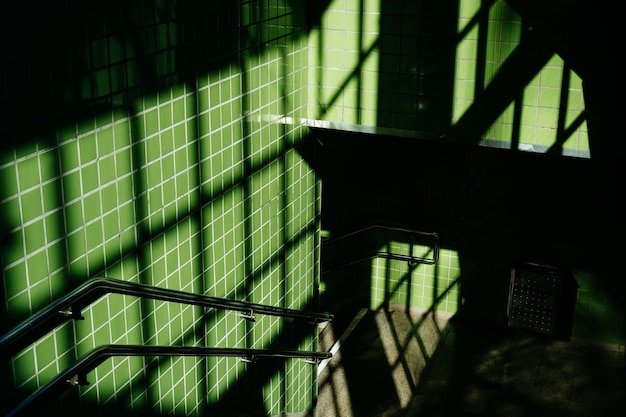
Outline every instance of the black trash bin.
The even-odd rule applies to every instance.
[[[571,337],[578,285],[571,273],[565,267],[530,261],[517,262],[512,268],[511,273],[507,315],[509,326],[551,336],[568,341]]]

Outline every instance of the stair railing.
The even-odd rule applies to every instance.
[[[427,257],[400,254],[381,251],[376,251],[357,258],[346,261],[330,267],[323,267],[321,273],[327,273],[359,263],[368,260],[379,258],[383,258],[404,261],[412,265],[417,263],[431,265],[437,263],[439,256],[439,237],[437,232],[426,232],[397,227],[378,225],[368,225],[346,233],[323,239],[322,244],[325,246],[372,229],[380,229],[399,232],[408,233],[411,239],[411,245],[413,245],[413,238],[416,237],[432,240],[432,251],[429,253],[433,256]]]
[[[333,353],[327,352],[281,350],[234,348],[217,348],[203,347],[169,346],[119,345],[104,345],[93,350],[53,379],[33,393],[5,416],[14,417],[20,415],[32,415],[33,408],[44,400],[53,398],[72,386],[88,385],[85,375],[107,359],[116,356],[189,356],[206,357],[213,356],[240,357],[244,362],[253,363],[261,357],[296,358],[303,359],[312,364],[318,364],[322,361],[331,357]]]
[[[103,277],[90,279],[66,295],[55,301],[5,334],[0,339],[0,358],[11,356],[38,339],[45,334],[69,319],[82,320],[81,309],[106,294],[111,293],[149,298],[157,300],[214,308],[218,308],[241,312],[241,317],[254,322],[256,313],[267,315],[284,317],[311,323],[319,323],[332,320],[334,315],[272,306],[236,300],[214,297],[157,287],[115,279]]]

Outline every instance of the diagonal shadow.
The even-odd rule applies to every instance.
[[[451,137],[456,142],[467,144],[475,144],[507,107],[517,99],[519,94],[540,71],[554,54],[554,50],[550,44],[545,42],[545,35],[538,29],[530,31],[525,38],[502,65],[497,75],[484,90],[478,93],[469,109],[463,114],[459,120],[450,127],[446,135]]]

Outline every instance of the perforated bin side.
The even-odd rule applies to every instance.
[[[514,327],[552,335],[557,329],[564,279],[564,274],[558,269],[546,265],[524,264],[525,265],[512,267],[508,305],[508,326]]]

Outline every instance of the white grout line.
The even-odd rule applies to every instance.
[[[338,352],[342,345],[350,335],[361,320],[368,311],[368,309],[362,308],[356,315],[347,328],[338,340],[334,343],[329,352],[333,355],[329,358],[321,361],[318,367],[318,377],[337,352]]]

